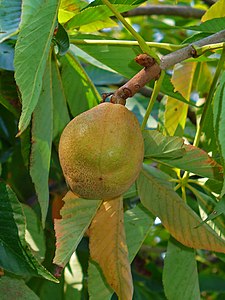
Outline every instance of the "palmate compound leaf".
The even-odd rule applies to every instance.
[[[23,277],[30,276],[41,276],[51,281],[58,282],[56,278],[43,267],[40,263],[33,255],[31,251],[30,247],[26,241],[25,237],[26,225],[26,220],[21,205],[13,191],[6,185],[2,182],[0,182],[0,230],[0,267],[10,272]]]
[[[140,204],[135,207],[134,209],[128,210],[124,213],[124,223],[126,239],[128,249],[129,257],[129,262],[131,263],[140,248],[148,233],[154,221],[154,218],[146,208],[145,208]],[[113,292],[111,288],[108,285],[100,268],[97,264],[92,261],[89,261],[88,274],[88,289],[90,300],[96,300],[94,299],[103,300],[107,300],[111,299]]]
[[[145,162],[148,162],[148,159],[150,159],[174,168],[176,168],[190,172],[200,176],[220,181],[224,180],[223,179],[223,167],[214,160],[203,150],[197,147],[190,145],[185,144],[180,148],[179,142],[179,138],[173,137],[164,137],[164,141],[162,134],[159,133],[159,135],[147,131],[147,133],[144,133],[145,147]],[[155,152],[154,154],[151,148],[151,143],[153,143]],[[151,140],[154,139],[154,142]]]
[[[55,0],[48,1],[42,1],[42,5],[36,1],[37,8],[24,24],[22,19],[23,25],[20,30],[15,49],[15,58],[14,62],[15,68],[15,78],[21,94],[22,102],[22,112],[19,123],[19,129],[22,133],[26,129],[31,119],[32,112],[37,104],[41,92],[42,84],[42,79],[45,69],[45,67],[49,53],[53,34],[56,23],[59,1]]]
[[[90,255],[93,260],[98,263],[108,283],[116,293],[119,299],[128,300],[132,300],[133,289],[132,278],[128,256],[128,252],[125,235],[124,226],[124,222],[123,203],[122,196],[115,199],[104,201],[98,210],[96,215],[92,221],[89,231],[90,243]]]
[[[203,249],[225,253],[225,241],[220,237],[206,224],[199,227],[198,226],[202,221],[200,217],[186,204],[172,188],[169,181],[170,177],[158,170],[144,164],[138,179],[138,189],[140,197],[142,203],[151,213],[160,218],[161,222],[174,238],[186,246],[197,249]]]
[[[53,262],[61,267],[65,267],[74,251],[75,251],[79,243],[84,235],[92,220],[98,208],[101,203],[101,200],[88,200],[79,198],[70,191],[62,198],[65,203],[60,212],[63,219],[55,220],[56,244],[56,250],[55,257]]]

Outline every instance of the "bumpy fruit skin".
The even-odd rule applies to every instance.
[[[74,193],[82,198],[91,199],[112,199],[122,194],[129,189],[138,176],[142,165],[144,150],[143,140],[139,124],[134,114],[121,104],[103,103],[75,117],[65,128],[61,136],[59,146],[59,156],[62,169],[66,180],[71,189]]]

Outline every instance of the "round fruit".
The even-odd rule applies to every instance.
[[[72,191],[80,197],[88,199],[112,199],[126,192],[136,179],[140,171],[143,159],[144,149],[143,140],[139,124],[134,114],[121,104],[103,103],[75,117],[65,128],[61,136],[59,146],[59,156],[62,169],[66,180]]]

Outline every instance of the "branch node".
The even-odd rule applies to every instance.
[[[135,60],[138,64],[144,67],[150,67],[155,63],[155,59],[150,56],[149,55],[144,53],[145,54],[141,54],[136,57]]]

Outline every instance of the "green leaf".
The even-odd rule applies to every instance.
[[[164,261],[163,276],[164,291],[168,300],[191,300],[200,300],[200,293],[198,279],[197,265],[195,257],[195,251],[182,245],[175,240],[171,238],[168,243],[166,256]]]
[[[50,163],[51,154],[52,136],[53,118],[52,95],[51,75],[51,71],[50,58],[49,58],[44,75],[43,80],[43,84],[42,89],[38,103],[33,113],[32,122],[32,142],[30,160],[30,173],[32,180],[34,184],[41,210],[42,220],[42,224],[44,228],[48,208],[49,200],[49,191],[48,182]]]
[[[89,200],[77,198],[72,192],[68,192],[63,199],[65,203],[63,207],[60,212],[63,218],[55,221],[56,243],[56,251],[54,261],[54,263],[58,265],[63,267],[66,265],[82,238],[97,210],[102,201],[98,200]]]
[[[225,210],[225,198],[223,197],[219,202],[213,198],[213,195],[208,195],[199,191],[196,191],[195,195],[199,205],[200,211],[201,216],[203,220],[198,226],[202,226],[202,224],[207,222],[209,226],[213,228],[217,233],[219,235],[225,235],[224,225],[225,217],[224,218]]]
[[[189,105],[196,106],[192,101],[188,101],[183,97],[179,91],[175,90],[175,88],[171,81],[171,76],[170,76],[167,74],[165,74],[161,88],[161,92],[180,101]]]
[[[81,43],[75,43],[75,45],[98,61],[120,74],[128,78],[133,77],[141,68],[134,60],[137,55],[141,53],[140,46],[133,46],[111,45],[100,45],[102,44],[97,45]],[[99,36],[87,35],[79,35],[75,38],[83,40],[87,39],[105,39]]]
[[[164,158],[173,160],[182,157],[185,153],[184,145],[184,141],[183,139],[179,137],[175,137],[165,136],[163,134],[156,130],[145,130],[143,133],[144,142],[145,148],[145,152],[144,157],[146,158],[159,159]]]
[[[0,103],[6,108],[17,118],[19,117],[19,100],[17,94],[16,88],[16,84],[12,72],[0,70]]]
[[[104,19],[113,15],[112,11],[105,5],[104,6],[101,2],[97,4],[95,0],[93,3],[83,9],[82,11],[78,13],[71,19],[70,20],[67,25],[67,28],[71,29],[78,28],[81,26],[92,23],[97,21],[101,21],[102,20],[102,16],[104,16]],[[124,12],[136,7],[138,5],[133,5],[128,3],[124,3],[124,1],[123,0],[122,4],[116,4],[114,3],[115,8],[120,12]]]
[[[15,68],[15,78],[21,94],[22,100],[22,112],[19,123],[19,129],[22,133],[30,122],[32,113],[38,102],[42,86],[42,80],[51,44],[53,34],[56,22],[58,7],[58,0],[50,0],[52,1],[42,2],[42,4],[29,19],[21,29],[18,38],[15,49],[15,58],[14,62]]]
[[[218,18],[225,17],[225,1],[223,0],[219,0],[211,6],[202,17],[201,20],[203,22],[207,21],[208,20]]]
[[[127,210],[124,214],[124,222],[126,238],[128,248],[129,258],[130,264],[139,250],[147,235],[154,221],[154,219],[150,213],[140,204],[133,209]],[[111,299],[112,291],[108,285],[100,268],[95,262],[89,261],[88,274],[88,289],[91,300],[96,300],[94,299],[103,300]]]
[[[21,8],[21,0],[13,0],[9,1],[7,0],[2,0],[1,2],[0,17],[0,43],[7,39],[14,33],[17,31],[20,22]]]
[[[25,238],[27,243],[28,243],[33,254],[36,257],[38,261],[42,261],[44,260],[46,247],[45,246],[45,239],[44,232],[41,225],[40,221],[34,211],[30,206],[23,204],[22,203],[22,207],[26,220],[26,227]]]
[[[175,98],[171,97],[167,97],[167,100],[165,110],[165,120],[164,124],[166,133],[171,136],[176,135],[183,136],[183,132],[185,127],[187,116],[188,109],[188,105],[182,102],[178,102]],[[196,64],[195,62],[187,62],[185,63],[176,65],[174,69],[173,74],[171,80],[174,86],[174,90],[179,92],[187,101],[189,101],[191,92],[194,75],[195,74]]]
[[[169,181],[164,178],[169,177],[160,171],[146,165],[144,165],[142,170],[138,179],[138,188],[141,201],[144,206],[152,213],[156,216],[159,217],[162,223],[175,239],[186,246],[197,249],[203,249],[225,253],[225,241],[220,237],[206,224],[204,224],[200,227],[196,228],[202,221],[200,217],[179,197],[177,193],[173,191],[172,187]]]
[[[58,47],[58,54],[61,55],[65,55],[68,50],[70,46],[69,38],[67,33],[63,26],[59,23],[58,22],[57,32],[53,39],[56,43]]]
[[[25,283],[22,279],[12,278],[8,276],[3,276],[1,277],[0,278],[0,288],[1,300],[6,300],[13,299],[16,297],[17,300],[38,300],[39,298]]]
[[[183,149],[184,147],[185,152],[182,157],[173,159],[161,157],[159,159],[157,158],[151,158],[159,162],[168,166],[176,168],[190,172],[200,176],[221,181],[223,180],[223,168],[205,152],[201,149],[191,145],[184,145]]]
[[[30,248],[25,239],[26,222],[22,207],[16,196],[12,190],[6,185],[2,182],[0,182],[0,192],[1,196],[0,201],[0,229],[1,227],[0,236],[0,266],[4,269],[10,272],[23,277],[30,276],[41,276],[51,281],[58,282],[58,281],[52,274],[47,271],[33,255]]]
[[[69,52],[68,54],[60,59],[62,66],[61,72],[62,80],[66,98],[71,112],[74,117],[84,111],[89,109],[98,104],[101,100],[101,98],[95,87],[83,68],[73,53]]]
[[[221,17],[223,18],[214,18],[210,20],[204,22],[197,26],[192,26],[186,27],[186,29],[191,30],[203,32],[208,33],[214,33],[218,32],[222,30],[224,30],[225,26],[225,17]]]
[[[225,166],[225,137],[224,132],[225,112],[225,106],[224,102],[225,92],[225,73],[224,71],[220,80],[220,83],[216,91],[213,101],[213,111],[214,129],[219,147],[219,151],[221,156],[221,160],[224,168]],[[222,189],[221,194],[221,198],[225,193],[225,180],[224,180]]]
[[[58,139],[66,125],[69,123],[70,119],[67,107],[66,99],[62,81],[59,70],[57,60],[53,59],[51,63],[52,81],[53,104],[53,141],[56,137]]]

